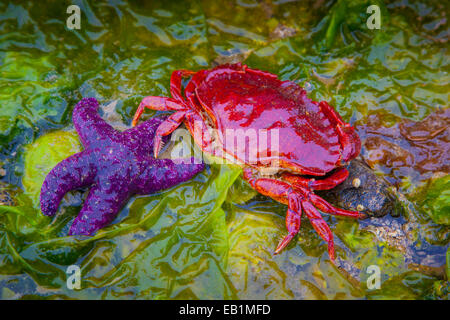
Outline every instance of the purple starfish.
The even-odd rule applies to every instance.
[[[147,194],[168,188],[190,179],[196,174],[204,169],[204,164],[196,164],[176,163],[169,159],[153,159],[153,143],[155,131],[164,119],[156,118],[151,119],[135,127],[122,132],[117,131],[103,120],[97,113],[98,103],[95,98],[84,98],[75,107],[73,113],[73,122],[84,146],[85,150],[62,161],[50,171],[45,180],[41,189],[40,200],[42,212],[49,217],[55,214],[62,198],[69,190],[90,186],[90,191],[80,212],[74,221],[68,234],[77,234],[90,235],[111,222],[130,197],[134,194]]]

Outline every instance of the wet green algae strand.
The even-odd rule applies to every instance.
[[[385,4],[381,31],[366,29],[361,11],[353,11],[352,19],[343,21],[339,16],[340,1],[319,6],[311,2],[273,4],[265,2],[198,1],[106,4],[102,2],[79,2],[83,14],[81,30],[72,31],[65,28],[66,8],[64,3],[0,3],[0,167],[6,172],[2,180],[23,190],[15,196],[16,207],[0,206],[0,298],[77,298],[226,299],[230,298],[309,299],[425,299],[448,298],[448,281],[410,268],[404,262],[403,252],[359,226],[359,222],[340,218],[325,217],[336,237],[337,255],[351,266],[344,272],[329,263],[325,245],[305,219],[298,237],[278,256],[271,254],[285,232],[284,219],[286,207],[262,196],[257,196],[240,180],[240,168],[213,166],[192,180],[158,194],[133,198],[113,223],[92,238],[67,237],[68,226],[81,207],[84,193],[76,192],[67,195],[60,208],[61,214],[53,222],[40,214],[35,200],[44,174],[59,159],[76,152],[76,142],[71,140],[71,109],[81,97],[94,96],[104,105],[113,103],[122,122],[128,124],[140,100],[147,95],[169,96],[169,75],[176,69],[197,70],[237,58],[252,67],[276,73],[283,79],[294,80],[307,89],[312,100],[328,100],[344,117],[362,129],[378,114],[379,128],[389,130],[405,120],[420,121],[448,105],[448,8],[440,1],[414,2],[392,1]],[[426,167],[419,175],[413,170],[400,171],[382,159],[367,157],[376,171],[396,186],[399,192],[405,194],[406,221],[416,223],[410,246],[429,245],[433,247],[418,260],[437,266],[449,261],[448,196],[448,159],[442,160],[447,168]],[[66,267],[72,264],[81,266],[83,291],[66,289]],[[371,263],[382,266],[382,289],[372,290],[366,287],[367,268]],[[44,161],[40,153],[53,158]],[[444,139],[445,132],[433,139]],[[156,114],[147,110],[146,117]]]

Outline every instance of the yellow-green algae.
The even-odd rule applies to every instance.
[[[350,20],[342,19],[339,8],[344,1],[330,1],[318,6],[315,1],[290,2],[248,1],[205,1],[132,2],[74,1],[82,10],[81,30],[69,30],[65,25],[67,3],[63,2],[24,2],[3,1],[0,6],[0,165],[6,172],[2,180],[22,188],[25,192],[16,197],[17,207],[0,207],[0,298],[58,298],[227,299],[231,298],[306,299],[448,299],[448,284],[446,280],[408,269],[403,263],[402,251],[359,228],[359,222],[341,218],[325,217],[337,239],[337,256],[356,268],[361,281],[331,265],[326,252],[326,245],[305,219],[298,237],[279,256],[271,254],[285,231],[284,220],[286,207],[265,197],[257,196],[239,178],[240,169],[223,166],[212,166],[193,180],[161,193],[132,199],[113,223],[92,238],[66,237],[68,225],[80,208],[82,197],[79,192],[66,196],[60,208],[61,214],[53,222],[40,214],[35,198],[44,173],[55,161],[78,148],[65,138],[55,146],[41,141],[55,141],[55,130],[71,130],[71,109],[81,97],[94,96],[103,104],[118,101],[116,108],[124,123],[129,124],[140,100],[147,95],[169,95],[170,73],[177,69],[199,70],[230,59],[240,59],[253,68],[260,68],[297,82],[308,90],[312,99],[330,101],[348,122],[363,119],[371,110],[419,121],[436,109],[448,107],[448,4],[441,1],[387,1],[382,8],[381,30],[367,30],[360,10],[367,1],[359,1],[348,8]],[[430,181],[431,187],[406,194],[406,206],[417,227],[411,234],[414,240],[440,248],[440,259],[448,262],[449,228],[442,210],[448,207],[448,191],[445,183]],[[82,290],[69,290],[66,286],[66,268],[72,264],[80,265],[82,272]],[[382,273],[381,289],[367,289],[367,267],[372,264],[380,265]],[[37,144],[43,155],[52,155],[48,161],[31,153]],[[145,116],[153,116],[155,112],[146,111]],[[402,181],[414,181],[405,175]],[[36,164],[46,167],[41,172]],[[376,169],[383,175],[383,166]],[[389,116],[383,118],[389,126]]]

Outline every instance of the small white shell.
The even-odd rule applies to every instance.
[[[358,188],[361,184],[361,180],[358,178],[354,178],[352,181],[352,183],[353,187]]]

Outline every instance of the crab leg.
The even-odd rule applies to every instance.
[[[286,226],[289,234],[279,243],[274,253],[277,254],[287,246],[288,244],[299,231],[301,222],[302,204],[305,200],[304,196],[299,192],[294,191],[292,187],[286,182],[268,178],[256,178],[254,173],[250,168],[244,169],[244,179],[248,181],[253,188],[260,193],[270,197],[281,203],[289,205],[286,216]]]
[[[333,206],[323,199],[307,189],[300,186],[293,185],[294,189],[301,192],[308,201],[309,201],[322,211],[329,214],[338,216],[342,216],[365,219],[368,216],[364,213],[360,212],[341,209]]]
[[[270,178],[255,178],[254,173],[250,168],[244,169],[244,179],[248,181],[255,190],[262,194],[270,197],[281,203],[289,205],[286,216],[286,227],[288,231],[288,235],[280,241],[274,253],[277,254],[288,245],[288,244],[299,231],[301,222],[301,208],[300,203],[302,196],[294,191],[288,183]]]
[[[312,225],[316,231],[321,237],[328,245],[328,251],[330,259],[334,262],[335,258],[334,242],[333,237],[331,230],[320,214],[314,206],[309,202],[305,200],[301,201],[301,205],[306,215],[309,219]]]
[[[149,96],[143,99],[134,116],[132,124],[136,125],[145,108],[156,110],[173,110],[177,111],[158,127],[157,131],[154,138],[154,156],[156,157],[162,147],[162,137],[170,134],[184,121],[186,121],[186,125],[194,138],[195,142],[205,151],[208,152],[208,148],[212,143],[212,138],[207,129],[208,127],[200,115],[196,110],[195,99],[195,88],[193,85],[189,86],[192,81],[188,84],[190,96],[187,103],[183,97],[181,90],[181,79],[195,74],[195,72],[186,70],[178,70],[173,72],[171,76],[170,87],[172,98]],[[213,153],[211,149],[209,153]]]
[[[178,128],[185,118],[187,112],[183,111],[177,111],[166,119],[164,122],[159,125],[156,131],[154,138],[154,146],[153,150],[154,152],[154,156],[156,159],[158,155],[163,146],[162,137],[166,136],[172,133],[176,129]]]
[[[180,104],[180,102],[172,98],[162,97],[148,96],[143,99],[138,108],[133,118],[132,125],[135,126],[138,120],[146,108],[163,111],[168,110],[173,110],[177,111],[162,123],[158,127],[155,134],[154,139],[154,154],[155,158],[156,158],[163,145],[162,142],[162,137],[168,135],[174,131],[183,121],[188,111],[182,100]]]
[[[186,78],[191,76],[195,74],[195,72],[187,70],[177,70],[172,73],[170,81],[170,90],[172,97],[181,102],[185,103],[185,101],[182,95],[181,82],[182,78]]]
[[[213,140],[211,135],[205,122],[200,115],[196,112],[189,112],[186,116],[186,120],[185,122],[186,126],[190,132],[195,142],[203,151],[208,153],[213,154],[212,146]]]
[[[187,102],[190,108],[190,112],[186,115],[186,119],[185,123],[187,127],[191,133],[197,145],[201,147],[204,152],[217,156],[214,147],[213,142],[213,138],[210,133],[208,124],[206,123],[201,114],[201,110],[205,110],[207,109],[202,107],[196,95],[196,89],[204,79],[206,76],[205,72],[200,71],[196,73],[191,79],[187,85],[185,89],[185,94]]]
[[[283,180],[291,184],[295,190],[301,191],[305,196],[308,199],[318,208],[322,211],[329,214],[357,218],[367,218],[366,214],[359,212],[346,210],[334,207],[326,201],[309,190],[328,190],[333,188],[346,180],[349,174],[348,170],[345,168],[341,168],[326,178],[319,180],[309,179],[296,175],[288,173],[284,173],[282,176]]]
[[[366,214],[362,212],[346,210],[338,208],[337,208],[333,206],[322,198],[310,192],[309,195],[309,199],[317,208],[326,213],[338,216],[343,216],[355,218],[363,219],[367,218],[367,214]]]
[[[348,170],[345,168],[341,168],[327,177],[323,179],[318,180],[305,178],[299,175],[288,173],[284,173],[282,176],[283,180],[287,181],[295,186],[298,185],[305,188],[313,190],[327,190],[331,189],[340,184],[346,180],[349,174]]]
[[[136,126],[136,125],[144,110],[147,108],[154,110],[164,111],[171,110],[179,111],[186,110],[185,106],[176,100],[172,98],[153,96],[146,96],[141,102],[133,118],[132,122],[132,126]]]
[[[291,193],[288,197],[288,209],[286,215],[286,227],[288,231],[288,236],[287,234],[283,240],[279,243],[274,253],[277,254],[287,246],[287,245],[299,231],[301,223],[301,206],[299,202],[299,198],[295,194]]]
[[[292,239],[299,230],[300,226],[300,217],[303,210],[314,228],[328,245],[328,251],[331,259],[334,261],[334,247],[333,236],[330,229],[318,211],[315,206],[321,210],[330,214],[358,218],[367,217],[363,213],[335,208],[327,202],[304,187],[291,185],[287,182],[269,178],[256,178],[255,172],[251,168],[246,168],[243,176],[255,190],[264,195],[268,196],[281,203],[288,205],[288,211],[286,217],[286,226],[289,233],[280,243],[274,253],[279,253]]]

